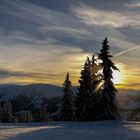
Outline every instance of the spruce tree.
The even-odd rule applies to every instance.
[[[97,58],[94,58],[97,56],[93,55],[91,61],[91,69],[90,67],[91,73],[91,93],[89,97],[88,104],[88,109],[87,116],[88,120],[92,121],[97,120],[98,120],[98,114],[99,110],[98,112],[100,100],[99,92],[100,90],[100,85],[101,77],[98,71],[99,71],[99,65],[97,63]]]
[[[61,120],[65,121],[69,121],[73,120],[74,116],[73,115],[73,104],[74,106],[73,99],[73,95],[72,86],[71,82],[69,78],[69,73],[67,73],[66,78],[63,85],[64,87],[63,91],[64,93],[62,100],[61,108],[60,110],[60,114]]]
[[[97,56],[93,55],[91,61],[91,76],[92,82],[91,80],[92,84],[91,82],[92,90],[92,94],[97,94],[97,93],[99,89],[98,85],[99,85],[101,78],[101,77],[98,71],[100,70],[98,69],[100,69],[98,64],[97,63],[97,58],[94,58]]]
[[[103,71],[102,73],[103,75],[103,82],[101,94],[102,96],[101,95],[100,111],[99,113],[101,121],[102,120],[113,120],[117,119],[118,115],[117,107],[115,102],[117,90],[114,85],[112,79],[113,79],[112,72],[113,74],[113,70],[119,70],[115,65],[110,58],[114,56],[111,56],[109,50],[110,50],[110,46],[108,45],[108,41],[106,37],[102,44],[102,48],[99,54],[99,59],[103,60],[102,61],[102,63],[100,64]]]
[[[81,121],[89,119],[86,117],[88,116],[89,106],[88,107],[89,103],[89,99],[92,92],[91,81],[91,63],[88,57],[87,58],[87,59],[85,63],[84,68],[81,72],[81,76],[79,82],[80,86],[79,86],[77,95],[76,97],[75,108],[76,114],[75,112],[76,116],[76,119]]]

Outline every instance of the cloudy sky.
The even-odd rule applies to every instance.
[[[119,67],[121,71],[122,79],[118,86],[125,88],[129,88],[140,89],[140,46],[140,0],[65,0],[1,0],[0,3],[0,83],[16,83],[20,84],[37,83],[47,83],[59,85],[62,85],[66,72],[69,71],[71,75],[71,79],[74,85],[77,85],[79,74],[86,57],[98,52],[101,48],[101,42],[107,35],[111,49],[111,53],[116,56],[113,59]]]

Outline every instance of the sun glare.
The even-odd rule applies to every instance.
[[[117,71],[113,71],[113,80],[114,84],[120,84],[122,81],[122,77],[121,72]]]

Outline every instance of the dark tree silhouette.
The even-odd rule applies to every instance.
[[[98,66],[96,62],[95,56],[93,56],[91,62],[90,59],[88,57],[85,63],[84,68],[81,72],[81,76],[79,82],[80,84],[79,89],[79,93],[78,91],[75,104],[76,114],[76,118],[81,121],[88,121],[95,120],[96,116],[96,107],[97,103],[96,102],[97,98],[96,98],[98,90],[96,89],[99,82],[98,73],[97,75],[98,70]]]
[[[88,57],[87,58],[87,59],[85,63],[84,68],[81,72],[81,76],[79,81],[80,85],[78,89],[78,93],[77,94],[75,103],[76,119],[79,120],[86,120],[86,111],[87,111],[86,109],[88,105],[88,100],[89,96],[92,92],[91,83],[91,78],[90,65],[90,61]]]
[[[99,108],[100,100],[100,94],[99,94],[101,86],[100,88],[100,82],[102,77],[101,76],[99,72],[98,72],[100,67],[99,66],[97,63],[97,58],[95,58],[95,55],[93,55],[91,61],[91,69],[90,67],[91,73],[91,91],[92,91],[90,95],[88,101],[87,112],[86,116],[87,114],[87,120],[91,121],[98,120],[99,116],[98,118],[99,109],[98,111]]]
[[[99,55],[99,59],[103,60],[102,61],[102,63],[100,64],[103,71],[103,81],[101,94],[102,94],[101,98],[100,111],[100,119],[103,120],[113,120],[117,119],[118,115],[118,113],[116,103],[115,101],[116,97],[117,90],[114,86],[113,81],[112,83],[113,75],[112,77],[113,70],[119,70],[111,60],[110,58],[114,56],[111,56],[109,50],[110,50],[110,46],[108,45],[108,41],[106,37],[102,44],[102,48],[99,54],[97,55]]]
[[[74,106],[73,99],[73,95],[72,86],[71,82],[69,78],[69,73],[67,73],[66,78],[63,85],[64,87],[63,91],[64,93],[62,100],[61,108],[60,110],[60,114],[61,120],[65,121],[69,121],[73,120],[74,117],[73,112],[74,112],[73,109],[73,104]]]
[[[91,86],[92,90],[92,94],[96,94],[97,93],[99,89],[99,85],[102,77],[101,76],[99,72],[100,68],[100,67],[97,63],[97,58],[94,58],[97,56],[93,55],[91,61],[91,80],[92,78],[91,82],[93,82],[91,84],[92,88]]]

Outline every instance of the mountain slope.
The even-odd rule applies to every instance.
[[[62,96],[63,94],[63,88],[59,86],[47,84],[33,84],[29,85],[0,85],[0,95],[8,96],[11,97],[18,94],[36,95],[51,98],[51,97]],[[76,87],[73,87],[74,91],[76,91]]]

